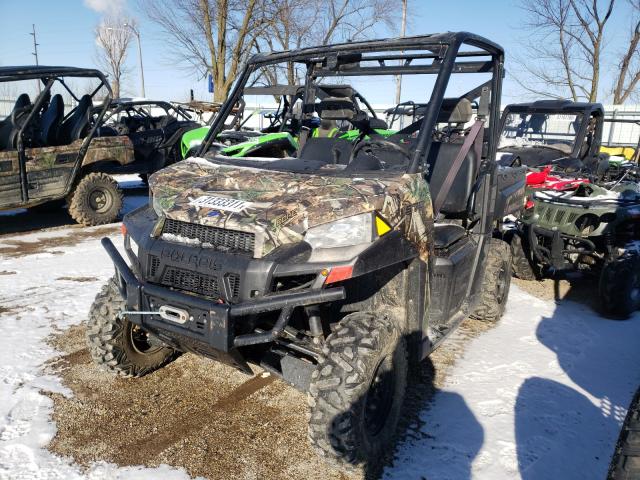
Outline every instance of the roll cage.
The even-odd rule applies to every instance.
[[[288,126],[287,121],[293,119],[294,115],[292,110],[295,103],[299,100],[304,100],[305,87],[301,85],[271,85],[269,86],[260,86],[246,87],[243,92],[243,95],[270,95],[280,99],[278,106],[275,111],[268,118],[270,121],[269,127],[262,129],[263,132],[282,131]],[[360,103],[365,107],[372,118],[377,118],[375,111],[368,101],[357,91],[349,85],[327,85],[319,84],[317,87],[317,98],[321,100],[337,93],[349,98],[353,101],[356,108],[360,109]],[[253,113],[247,117],[239,124],[238,129],[243,127],[255,112],[251,112]],[[298,128],[294,128],[290,133],[297,134]],[[242,106],[243,110],[245,106],[243,102]]]
[[[40,90],[34,102],[28,106],[28,112],[25,118],[20,120],[20,125],[17,136],[17,144],[16,149],[18,153],[22,202],[29,202],[29,190],[26,166],[27,159],[25,154],[24,133],[35,119],[50,96],[51,89],[56,82],[62,86],[80,106],[81,100],[67,84],[64,78],[97,78],[99,82],[92,92],[88,94],[92,102],[103,87],[106,93],[101,105],[97,110],[94,123],[90,127],[78,151],[70,178],[75,178],[80,168],[86,152],[98,126],[102,121],[109,107],[112,97],[112,91],[103,73],[95,69],[59,66],[8,66],[0,68],[0,83],[33,80],[39,80],[43,86]],[[78,105],[63,117],[62,124],[74,114]],[[68,192],[72,187],[71,182],[67,187]]]
[[[111,102],[109,108],[109,118],[122,112],[135,112],[135,114],[145,117],[150,117],[152,116],[144,107],[159,108],[165,111],[165,115],[172,116],[179,120],[186,121],[194,121],[183,107],[165,101],[143,100],[128,100],[116,99]]]
[[[504,110],[501,118],[500,127],[500,136],[508,128],[506,124],[509,115],[513,114],[576,115],[581,115],[581,119],[579,124],[576,129],[575,136],[570,157],[580,158],[584,142],[587,137],[589,125],[592,118],[596,118],[596,125],[593,134],[593,140],[587,155],[594,155],[598,153],[601,141],[605,111],[603,105],[598,103],[574,102],[567,100],[541,100],[539,101],[507,105]]]
[[[307,68],[303,97],[302,124],[313,117],[318,77],[430,74],[437,75],[421,124],[420,132],[406,173],[414,173],[423,169],[433,138],[433,133],[451,75],[455,73],[492,73],[492,78],[488,85],[483,85],[484,93],[491,92],[491,101],[478,112],[479,116],[489,116],[489,136],[485,152],[492,159],[495,154],[497,139],[496,133],[499,122],[499,101],[501,94],[501,79],[503,74],[504,54],[503,48],[491,41],[480,36],[466,32],[446,33],[391,39],[347,43],[276,53],[255,55],[248,63],[227,100],[223,105],[198,153],[201,157],[205,154],[224,127],[224,122],[243,93],[251,74],[263,67],[275,63],[290,62],[304,64]]]

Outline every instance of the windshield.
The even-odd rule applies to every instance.
[[[404,173],[422,168],[419,152],[425,157],[431,143],[461,143],[476,118],[479,98],[483,95],[485,111],[492,109],[490,90],[494,76],[494,57],[478,47],[466,47],[464,52],[448,52],[452,48],[441,45],[410,45],[407,40],[401,51],[380,43],[375,49],[370,45],[349,50],[344,46],[326,47],[309,54],[305,51],[271,55],[272,62],[263,60],[249,65],[212,125],[199,155],[216,163],[309,173],[322,170],[333,173],[380,172]],[[393,107],[398,103],[421,106],[419,111],[394,115]],[[232,105],[243,104],[241,121],[230,122],[234,115]],[[447,61],[455,65],[453,74],[443,67]],[[457,57],[473,57],[472,61],[458,61]],[[401,102],[397,102],[397,92],[401,90]],[[487,121],[486,112],[481,119]]]
[[[545,147],[559,150],[567,154],[571,153],[576,142],[576,138],[582,122],[583,114],[535,113],[531,114],[523,113],[509,113],[506,118],[498,149],[525,147]]]

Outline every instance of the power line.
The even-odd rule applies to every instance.
[[[36,65],[39,65],[38,52],[37,48],[39,44],[37,42],[35,26],[35,24],[32,24],[32,33],[29,34],[33,36],[33,38],[34,52],[31,54],[35,56],[35,59]],[[39,81],[37,82],[38,88],[38,92],[41,93],[41,86]]]

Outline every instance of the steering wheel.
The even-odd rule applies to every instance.
[[[411,159],[410,152],[403,146],[382,138],[377,138],[373,139],[363,139],[355,146],[350,155],[348,165],[352,164],[360,152],[363,151],[368,155],[375,158],[379,161],[382,170],[384,166],[373,152],[374,148],[372,147],[387,148],[400,154],[410,161]]]

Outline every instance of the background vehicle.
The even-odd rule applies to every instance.
[[[249,130],[244,127],[249,119],[257,113],[255,111],[245,118],[243,117],[245,104],[244,99],[241,103],[242,109],[235,117],[240,116],[241,120],[232,122],[235,128],[222,130],[216,140],[223,145],[219,153],[235,157],[268,157],[272,156],[281,157],[293,155],[298,147],[297,138],[302,128],[311,132],[312,136],[325,137],[337,136],[350,141],[356,140],[360,132],[347,122],[330,119],[322,120],[320,109],[322,100],[347,98],[356,110],[365,112],[371,119],[374,130],[378,134],[388,136],[396,132],[389,130],[385,120],[378,119],[374,110],[365,98],[349,85],[333,85],[323,84],[317,86],[317,95],[318,103],[314,106],[317,116],[307,119],[307,125],[302,125],[298,118],[300,112],[296,112],[300,107],[304,89],[301,85],[278,85],[263,87],[247,87],[243,95],[274,96],[280,100],[276,111],[266,113],[264,117],[270,123],[259,131]],[[207,126],[187,133],[182,138],[183,158],[195,155],[211,127]]]
[[[551,165],[554,170],[569,173],[602,173],[608,168],[605,157],[600,155],[604,116],[604,109],[601,104],[573,102],[566,100],[542,100],[529,103],[507,105],[502,115],[501,137],[498,152],[499,163],[505,165],[522,165],[533,168]]]
[[[609,316],[626,318],[640,307],[640,191],[635,184],[620,184],[616,190],[608,190],[593,184],[583,183],[570,190],[558,191],[547,190],[534,192],[532,204],[522,216],[520,231],[512,242],[515,275],[525,279],[533,279],[535,271],[545,270],[556,273],[572,270],[583,270],[599,276],[599,285],[602,308]]]
[[[607,177],[609,181],[627,180],[631,180],[636,182],[640,181],[640,127],[640,120],[636,120],[623,118],[607,118],[604,123],[610,125],[609,138],[613,137],[613,129],[617,126],[632,126],[635,130],[635,140],[629,139],[628,143],[622,143],[618,140],[616,146],[601,146],[600,153],[608,156],[608,166]],[[634,131],[629,132],[633,135]]]
[[[404,399],[409,367],[431,353],[468,314],[486,321],[498,321],[504,310],[510,284],[511,262],[508,244],[493,236],[501,219],[523,206],[524,169],[496,166],[495,157],[504,51],[495,43],[470,33],[447,33],[404,38],[342,44],[257,56],[250,61],[213,124],[198,155],[156,173],[150,178],[151,204],[126,216],[124,241],[130,268],[108,238],[102,241],[118,272],[97,297],[89,315],[88,337],[93,360],[115,372],[137,377],[163,366],[183,350],[207,356],[250,373],[248,362],[255,363],[308,393],[310,409],[309,439],[322,455],[346,465],[378,462],[393,440]],[[348,123],[361,134],[354,142],[334,136],[314,136],[309,129],[301,129],[297,157],[237,159],[220,154],[217,139],[243,92],[263,67],[292,62],[308,80],[297,119],[303,127],[316,118]],[[426,75],[436,76],[423,119],[386,138],[376,133],[376,122],[346,95],[319,99],[320,81],[332,77],[371,77],[392,82],[398,74],[427,86]],[[452,76],[460,73],[479,83],[476,89],[445,99]],[[478,115],[474,120],[471,100],[478,99]]]
[[[103,224],[115,220],[122,205],[122,197],[117,184],[107,173],[134,163],[134,149],[131,141],[127,136],[96,137],[96,131],[109,107],[112,92],[103,74],[97,70],[68,67],[25,66],[21,67],[0,67],[0,82],[13,84],[15,89],[24,91],[16,97],[14,109],[0,124],[0,210],[58,205],[66,200],[70,214],[77,222],[87,225]],[[79,94],[74,81],[84,80],[86,94]],[[65,113],[65,97],[76,105]],[[99,97],[102,103],[92,115],[93,104]]]
[[[117,99],[112,101],[103,122],[97,131],[97,136],[104,137],[125,135],[133,142],[136,163],[121,166],[122,174],[131,171],[145,175],[152,173],[181,159],[180,146],[181,139],[184,133],[202,126],[192,118],[188,111],[183,108],[164,101]]]

